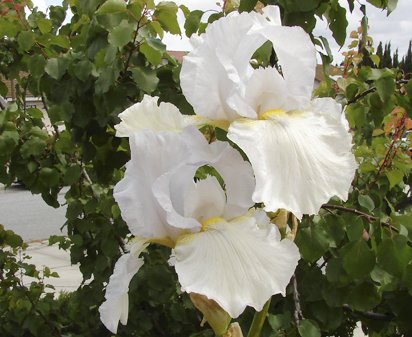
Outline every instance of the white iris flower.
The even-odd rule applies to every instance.
[[[228,137],[243,150],[251,162],[256,179],[256,188],[252,197],[255,202],[263,202],[267,211],[286,209],[299,218],[304,214],[316,214],[321,206],[334,195],[346,200],[357,165],[352,152],[352,137],[348,131],[347,122],[341,112],[341,106],[329,98],[311,99],[316,63],[315,49],[308,35],[299,27],[283,27],[280,20],[279,9],[268,5],[262,15],[255,12],[229,15],[209,25],[203,35],[192,37],[193,51],[184,57],[181,72],[181,87],[186,98],[192,105],[197,115],[212,120],[229,122]],[[253,69],[250,60],[255,51],[267,41],[271,41],[279,61],[281,72],[272,67]]]
[[[119,321],[126,325],[128,314],[128,287],[133,276],[143,264],[143,260],[139,255],[149,243],[160,243],[172,248],[172,259],[183,291],[197,293],[215,301],[233,318],[239,316],[248,305],[260,311],[265,303],[273,294],[283,294],[300,258],[296,245],[287,239],[281,240],[278,230],[260,212],[251,210],[254,203],[251,198],[256,183],[250,164],[242,159],[240,154],[227,143],[218,141],[209,144],[195,126],[186,126],[186,121],[172,104],[166,103],[156,104],[157,99],[145,96],[144,100],[128,109],[120,115],[122,121],[116,128],[119,136],[128,136],[130,141],[131,158],[126,167],[125,177],[114,187],[114,196],[120,208],[122,216],[128,225],[131,232],[138,240],[132,247],[130,253],[123,255],[118,261],[106,289],[105,301],[100,308],[101,320],[109,330],[116,333]],[[198,169],[206,165],[218,172],[218,176],[209,175],[205,179],[195,181],[194,177]]]

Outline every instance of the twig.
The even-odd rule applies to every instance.
[[[300,301],[300,296],[298,290],[296,276],[296,274],[295,273],[292,277],[293,291],[293,298],[295,306],[294,317],[296,324],[299,325],[299,322],[304,319],[304,315],[303,317]]]
[[[371,215],[360,211],[355,209],[349,208],[343,206],[327,204],[324,204],[320,207],[327,210],[330,209],[334,210],[338,210],[355,214],[363,217],[370,223],[374,222],[375,221],[379,219]]]
[[[355,102],[364,97],[370,93],[374,92],[376,89],[376,87],[372,87],[364,91],[357,95],[347,102],[347,105],[355,103]]]
[[[355,310],[352,310],[348,304],[343,304],[343,308],[348,311],[352,312],[369,319],[381,321],[391,321],[393,320],[393,316],[388,315],[380,313],[372,312],[373,311],[363,312]]]

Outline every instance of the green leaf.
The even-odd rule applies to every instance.
[[[349,124],[351,128],[359,128],[366,124],[366,111],[365,107],[357,104],[351,104],[349,105],[348,105],[346,110],[346,114]]]
[[[0,37],[6,36],[10,38],[14,38],[21,29],[17,24],[16,22],[5,20],[1,19],[3,20],[0,20]]]
[[[380,78],[375,82],[375,85],[379,96],[384,103],[388,101],[393,94],[395,89],[395,82],[393,78],[389,76],[384,76]]]
[[[20,151],[21,154],[23,158],[28,158],[32,155],[34,156],[39,155],[43,152],[46,146],[46,141],[42,139],[35,137],[33,137],[27,141],[21,146]]]
[[[35,41],[35,37],[33,32],[29,31],[23,31],[18,35],[17,40],[19,46],[23,51],[27,51],[34,45]]]
[[[319,337],[321,336],[321,332],[316,322],[308,319],[304,319],[304,320],[299,321],[298,329],[300,337]]]
[[[365,241],[361,239],[357,240],[359,241],[350,242],[341,250],[345,252],[343,259],[343,266],[345,270],[348,274],[354,278],[362,278],[366,276],[371,272],[375,265],[375,255],[369,248]]]
[[[404,275],[404,282],[406,285],[409,293],[412,297],[412,264],[409,264],[406,268]]]
[[[386,271],[395,276],[400,277],[401,279],[406,267],[412,259],[412,248],[408,245],[406,237],[401,235],[396,234],[391,238],[387,238],[380,244],[378,248],[378,252],[377,256],[379,265]]]
[[[329,27],[336,42],[342,47],[344,43],[346,38],[346,31],[348,24],[346,17],[346,9],[340,6],[338,2],[334,2],[335,6],[332,6],[329,11],[328,14]]]
[[[290,313],[284,313],[275,315],[269,313],[268,318],[268,322],[271,327],[273,331],[277,331],[281,329],[286,329],[291,323],[291,317]]]
[[[385,173],[386,176],[390,184],[390,188],[392,188],[395,186],[396,186],[403,180],[404,174],[401,170],[397,169],[393,169],[393,170],[386,172]]]
[[[126,12],[127,10],[126,2],[123,0],[108,0],[102,4],[96,12],[97,15],[108,14],[112,14]]]
[[[57,80],[60,80],[63,75],[64,75],[66,71],[68,66],[68,63],[65,59],[61,58],[52,58],[47,61],[46,67],[45,65],[45,70],[48,75]]]
[[[45,34],[50,32],[52,28],[52,22],[49,20],[44,18],[40,18],[36,20],[37,25],[42,34]]]
[[[371,212],[372,211],[375,209],[375,205],[373,200],[368,195],[364,195],[360,194],[359,193],[358,200],[359,205],[363,207],[367,210]]]
[[[160,22],[160,23],[164,29],[172,34],[180,35],[181,33],[179,25],[177,18],[177,14],[178,8],[175,2],[169,1],[165,1],[159,3],[156,7],[154,14],[153,14],[155,19]]]
[[[53,186],[58,186],[59,182],[59,174],[57,170],[53,168],[45,167],[40,170],[39,174],[39,178],[42,183],[46,186],[50,186],[55,187]]]
[[[135,30],[135,24],[131,24],[126,20],[122,20],[120,24],[112,30],[110,32],[108,36],[108,42],[115,47],[119,48],[120,49],[124,46],[130,41],[132,40],[132,34]]]
[[[381,300],[381,296],[378,292],[377,288],[371,283],[363,283],[354,287],[350,292],[347,299],[347,302],[351,309],[356,310],[363,311],[367,311],[371,310],[379,304]]]
[[[44,116],[42,111],[36,108],[30,108],[26,110],[28,111],[27,112],[32,118],[37,119],[42,119]]]
[[[145,67],[138,67],[131,69],[132,75],[134,80],[139,88],[145,92],[150,94],[151,93],[156,90],[157,86],[159,82],[159,79],[156,74],[156,71],[152,69]]]
[[[64,177],[64,183],[67,185],[71,185],[77,182],[79,179],[81,175],[81,170],[79,165],[72,165],[74,166],[69,166],[66,171]]]
[[[257,0],[240,0],[239,9],[240,12],[244,12],[244,11],[248,12],[252,11],[255,7],[257,3]]]
[[[4,81],[0,81],[0,95],[6,97],[8,92],[8,88],[7,87],[3,82]]]
[[[52,46],[53,45],[66,49],[70,48],[70,41],[67,36],[59,35],[55,36],[52,36],[49,42]]]
[[[358,217],[348,216],[346,222],[346,233],[348,237],[349,241],[357,241],[362,235],[364,231],[364,227],[362,218]]]
[[[89,77],[93,69],[93,63],[88,60],[84,60],[75,64],[73,68],[73,71],[76,77],[82,81],[86,81]]]
[[[164,53],[166,49],[166,47],[160,40],[152,38],[147,38],[145,43],[143,43],[140,47],[140,52],[143,53],[146,58],[152,65],[156,65],[160,64],[161,61]]]
[[[75,111],[73,104],[69,102],[63,102],[65,103],[51,105],[49,108],[49,117],[52,124],[55,124],[61,121],[70,122]]]
[[[46,61],[43,55],[37,54],[36,55],[32,55],[29,59],[28,64],[28,68],[30,73],[34,78],[38,78],[42,76],[44,73],[45,69]]]
[[[195,11],[190,12],[186,18],[185,24],[184,25],[186,36],[189,37],[198,31],[202,16],[203,16],[204,12],[199,10],[195,10]]]
[[[329,246],[329,239],[323,228],[320,226],[315,226],[314,225],[304,228],[300,228],[297,234],[296,239],[296,243],[299,248],[301,254],[304,259],[310,262],[314,262],[317,260],[325,253]]]

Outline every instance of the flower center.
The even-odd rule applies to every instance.
[[[270,109],[272,110],[268,110],[259,115],[259,120],[267,120],[271,119],[276,116],[278,116],[285,115],[286,113],[284,110],[280,109]]]
[[[201,222],[202,231],[206,230],[208,226],[210,226],[222,221],[224,221],[225,220],[221,217],[210,217],[205,220]]]

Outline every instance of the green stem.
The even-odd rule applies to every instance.
[[[260,312],[256,312],[255,314],[247,337],[259,337],[263,326],[266,319],[269,307],[271,302],[271,298],[269,298],[269,299],[265,304],[263,308]]]

